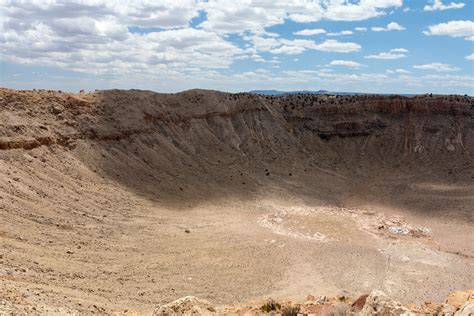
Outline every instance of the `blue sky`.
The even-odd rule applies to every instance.
[[[200,88],[237,92],[259,89],[297,90],[301,89],[385,93],[453,93],[474,95],[474,0],[336,0],[288,1],[156,1],[152,3],[145,1],[33,1],[25,2],[0,0],[0,33],[1,53],[0,86],[21,89],[44,88],[70,91],[118,88],[135,88],[169,92]]]

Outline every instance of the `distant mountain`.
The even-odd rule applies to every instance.
[[[317,94],[338,95],[394,95],[394,94],[372,93],[345,92],[333,92],[325,90],[302,90],[290,91],[268,90],[253,90],[248,92],[262,95],[277,96],[296,94]],[[397,95],[408,96],[413,96],[417,94],[395,94]]]

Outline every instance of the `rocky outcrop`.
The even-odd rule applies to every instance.
[[[360,312],[363,308],[365,305],[367,299],[369,295],[367,294],[360,296],[359,298],[352,303],[351,307],[351,311],[354,312]]]
[[[466,302],[455,314],[455,316],[470,316],[474,315],[474,303],[470,302]]]
[[[409,309],[405,307],[400,303],[391,299],[384,293],[382,291],[374,290],[370,294],[367,298],[364,306],[361,311],[359,315],[364,316],[393,316],[398,315],[415,315]]]
[[[447,298],[445,302],[447,304],[452,306],[456,309],[458,309],[462,306],[467,303],[474,303],[474,290],[469,290],[467,291],[456,291],[450,294]]]
[[[309,295],[303,303],[297,303],[285,300],[280,301],[271,299],[265,301],[239,305],[225,306],[215,306],[209,302],[192,296],[184,297],[166,305],[158,306],[153,315],[267,315],[281,315],[291,311],[297,311],[299,315],[347,315],[372,316],[430,315],[448,315],[463,316],[474,315],[474,303],[470,298],[472,291],[458,291],[450,294],[447,300],[450,304],[446,303],[438,304],[428,301],[419,306],[413,305],[405,306],[391,298],[380,290],[374,290],[368,295],[363,295],[354,301],[350,298],[345,296],[331,297],[322,296],[318,297]]]
[[[187,296],[167,304],[157,307],[152,315],[159,316],[174,316],[172,315],[189,316],[201,315],[205,316],[212,315],[216,315],[216,311],[214,306],[209,302],[203,299],[200,299],[193,296]]]

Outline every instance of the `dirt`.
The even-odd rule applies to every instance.
[[[158,305],[191,295],[222,305],[269,298],[287,299],[304,297],[308,294],[358,297],[378,288],[400,302],[419,304],[428,299],[441,303],[452,291],[474,289],[474,211],[474,98],[461,96],[327,96],[305,95],[274,97],[195,90],[174,94],[113,90],[76,94],[45,90],[29,91],[0,90],[0,299],[32,313],[108,313],[127,310],[148,314]]]

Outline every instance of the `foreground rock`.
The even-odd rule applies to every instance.
[[[474,315],[474,303],[470,302],[468,302],[463,305],[458,312],[456,312],[455,316],[469,316]]]
[[[402,315],[414,315],[414,313],[400,303],[391,299],[384,293],[382,291],[374,290],[367,298],[365,304],[360,313],[360,315],[366,316],[373,315],[381,316]]]
[[[200,299],[193,296],[187,296],[177,300],[165,305],[157,307],[152,315],[163,315],[161,316],[170,315],[181,315],[185,316],[198,315],[215,315],[216,311],[213,305],[209,302],[203,299]]]
[[[365,294],[354,300],[346,296],[339,296],[333,297],[308,295],[305,301],[299,302],[288,300],[277,300],[271,299],[254,301],[250,303],[237,305],[215,305],[206,300],[191,296],[184,297],[167,304],[157,306],[151,315],[156,316],[176,316],[243,315],[247,316],[268,315],[297,315],[326,316],[330,315],[379,316],[426,315],[474,316],[474,301],[473,290],[457,291],[450,294],[444,303],[438,304],[429,300],[418,306],[413,304],[403,305],[399,302],[392,299],[381,290],[374,290],[369,294]],[[0,316],[9,315],[82,315],[81,312],[66,307],[48,306],[35,307],[28,305],[17,304],[4,300],[0,300]],[[112,311],[109,315],[116,316],[131,316],[150,315],[149,311],[145,313],[129,309],[121,311]],[[85,314],[99,314],[98,308]],[[109,314],[101,310],[100,314]]]
[[[443,304],[436,304],[428,300],[419,306],[413,305],[404,306],[399,302],[392,299],[381,290],[374,290],[369,294],[363,295],[355,300],[345,296],[339,296],[330,298],[325,296],[317,297],[310,294],[302,304],[285,300],[279,301],[271,299],[264,301],[259,301],[249,304],[226,306],[216,306],[205,300],[190,296],[179,299],[168,304],[157,307],[153,315],[246,315],[252,316],[257,315],[347,315],[370,316],[391,316],[414,315],[448,315],[463,316],[474,315],[474,298],[472,290],[464,291],[457,291],[450,294]]]
[[[445,302],[445,303],[450,305],[457,309],[461,308],[464,304],[468,302],[473,302],[474,304],[474,290],[471,290],[467,291],[456,291],[450,294],[447,298]]]

